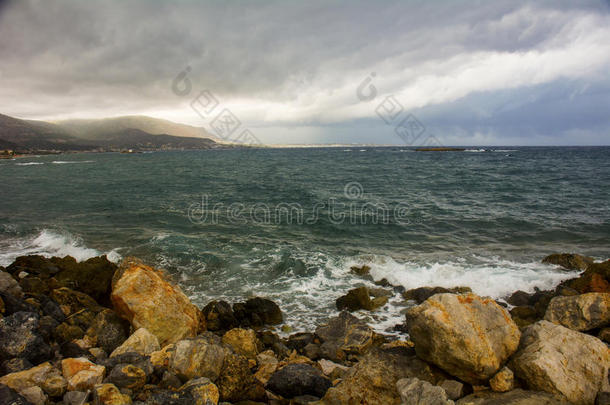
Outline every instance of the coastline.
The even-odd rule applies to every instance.
[[[92,397],[95,403],[147,403],[207,403],[250,401],[265,403],[401,403],[478,403],[492,403],[528,400],[537,403],[594,403],[608,397],[608,343],[610,339],[610,261],[596,263],[584,256],[565,254],[546,257],[543,262],[582,272],[578,277],[561,282],[555,289],[528,294],[518,290],[506,299],[508,305],[470,293],[468,288],[423,287],[401,291],[404,299],[412,303],[400,328],[409,333],[410,340],[402,340],[374,332],[371,327],[349,312],[358,310],[373,311],[384,305],[389,290],[399,288],[384,280],[377,282],[379,288],[360,287],[349,291],[336,302],[339,315],[313,330],[280,337],[277,331],[291,332],[283,326],[282,307],[260,296],[240,302],[209,301],[202,309],[195,307],[165,273],[130,257],[117,266],[102,256],[79,262],[71,258],[20,257],[0,273],[3,318],[0,322],[2,373],[0,389],[14,398],[22,397],[33,403]],[[371,268],[364,264],[350,269],[360,277],[368,278]],[[584,372],[581,362],[590,362],[593,355],[601,366]],[[556,348],[554,336],[571,343]],[[540,367],[535,377],[528,374],[532,367]]]

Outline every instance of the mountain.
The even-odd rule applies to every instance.
[[[77,151],[118,151],[126,149],[141,150],[202,149],[214,148],[218,146],[215,141],[207,137],[201,137],[208,134],[200,128],[142,116],[132,117],[124,117],[96,120],[74,120],[55,123],[41,121],[23,120],[0,114],[0,149],[4,150],[9,149],[23,153]]]

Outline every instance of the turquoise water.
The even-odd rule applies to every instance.
[[[253,294],[277,299],[294,329],[309,328],[334,312],[334,300],[351,287],[371,283],[348,273],[351,265],[369,263],[374,279],[385,278],[409,288],[425,285],[470,285],[475,292],[499,298],[517,289],[550,288],[563,279],[575,275],[539,263],[542,257],[552,252],[573,251],[603,259],[610,257],[610,148],[496,148],[492,151],[446,152],[414,152],[405,148],[351,148],[222,150],[128,154],[82,154],[32,157],[0,162],[0,178],[4,191],[0,201],[0,265],[8,265],[20,253],[71,254],[80,259],[106,252],[113,261],[132,254],[168,270],[200,306],[217,297],[235,301]],[[383,330],[401,321],[404,304],[396,294],[385,308],[373,314],[361,313]]]

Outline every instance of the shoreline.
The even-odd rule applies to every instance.
[[[33,403],[59,403],[73,397],[93,398],[95,404],[128,403],[161,404],[180,399],[189,403],[209,403],[249,401],[278,404],[299,403],[332,404],[363,400],[367,403],[395,403],[426,394],[437,403],[482,403],[520,398],[541,403],[591,403],[610,394],[604,382],[608,378],[610,329],[610,261],[596,263],[591,259],[570,253],[545,257],[543,262],[583,273],[558,285],[555,289],[531,294],[516,290],[508,299],[510,311],[500,302],[472,294],[469,288],[423,287],[401,291],[404,299],[412,301],[401,328],[411,336],[408,341],[378,334],[350,312],[359,310],[374,311],[388,301],[387,290],[398,288],[383,280],[376,282],[379,288],[357,287],[335,301],[340,313],[311,331],[295,333],[283,338],[274,331],[282,330],[283,312],[275,302],[258,296],[241,302],[212,301],[197,309],[164,272],[127,257],[117,266],[102,256],[79,262],[71,258],[20,257],[0,273],[0,294],[3,316],[0,323],[1,390],[14,398],[26,398]],[[603,367],[583,375],[577,363],[562,364],[563,354],[544,333],[572,342],[560,349],[568,354],[585,346]],[[528,372],[539,358],[572,376],[566,381],[551,372],[529,377]],[[369,265],[353,266],[350,271],[363,278],[371,277]],[[568,361],[591,361],[591,356],[581,353],[581,358]],[[557,388],[544,393],[547,382],[552,381]],[[574,380],[588,389],[578,392]],[[544,348],[525,343],[532,339]]]

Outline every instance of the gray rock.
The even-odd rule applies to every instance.
[[[465,388],[464,384],[456,380],[444,380],[438,385],[444,389],[447,394],[447,397],[452,400],[457,400],[465,395]]]
[[[544,319],[577,331],[586,331],[608,325],[610,322],[610,293],[587,293],[585,294],[570,296],[560,296],[552,298],[548,306]]]
[[[411,405],[430,404],[441,405],[445,404],[450,405],[455,403],[448,398],[444,389],[440,387],[432,385],[431,383],[414,378],[404,378],[397,381],[396,386],[402,401],[402,405]]]
[[[284,367],[273,374],[266,385],[267,389],[286,398],[291,398],[306,395],[311,395],[319,397],[323,397],[332,384],[328,379],[323,376],[319,370],[307,364],[289,364]]]
[[[10,316],[0,319],[0,359],[8,359],[17,357],[26,359],[35,364],[38,364],[52,357],[51,348],[44,341],[38,332],[39,321],[39,317],[36,313],[26,312],[18,312]]]

